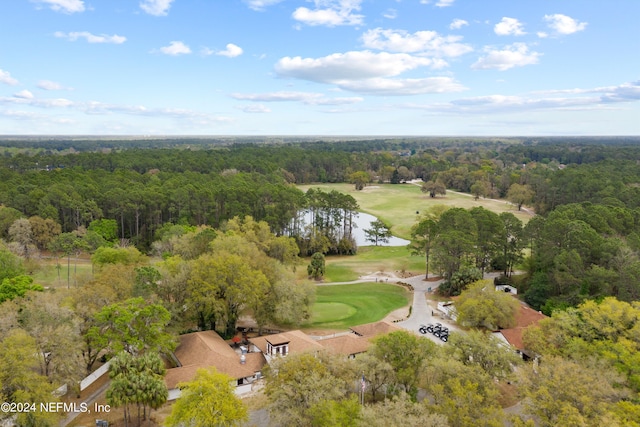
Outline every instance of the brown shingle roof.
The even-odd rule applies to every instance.
[[[402,329],[386,321],[381,321],[373,323],[351,327],[350,329],[358,335],[364,337],[371,337],[383,334],[385,334],[401,330]]]
[[[168,370],[164,380],[170,390],[175,387],[178,383],[192,380],[198,368],[207,368],[214,366],[218,371],[237,379],[249,377],[260,371],[266,362],[262,354],[258,353],[249,353],[245,355],[247,361],[243,364],[240,363],[240,355],[233,350],[215,331],[203,331],[179,336],[180,343],[174,353],[182,366]]]
[[[320,345],[335,353],[348,356],[366,352],[371,344],[369,339],[352,334],[350,334],[326,339],[318,341]]]
[[[180,335],[179,340],[180,342],[174,353],[183,366],[192,364],[196,364],[213,354],[224,357],[237,357],[236,352],[218,334],[213,331],[204,331]]]
[[[516,326],[512,328],[504,329],[500,331],[509,344],[520,350],[524,350],[523,337],[522,339],[523,332],[528,326],[536,324],[541,320],[547,317],[543,314],[521,303],[520,308],[516,316]]]
[[[311,338],[300,330],[295,330],[278,334],[262,336],[260,337],[250,338],[249,341],[260,349],[263,353],[267,353],[267,341],[274,345],[283,344],[288,342],[288,353],[298,353],[313,350],[321,350],[322,346],[316,341]]]

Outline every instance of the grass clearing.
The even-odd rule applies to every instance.
[[[77,264],[72,260],[68,270],[66,259],[61,259],[59,266],[54,260],[41,262],[37,269],[33,275],[34,283],[40,284],[45,287],[54,288],[67,288],[69,278],[69,287],[80,286],[93,278],[92,264],[84,260],[78,260]]]
[[[358,272],[353,269],[350,265],[346,265],[340,262],[340,257],[332,257],[336,260],[334,261],[329,260],[326,264],[325,273],[324,278],[325,282],[344,282],[358,280],[359,276]]]
[[[326,272],[325,281],[331,282],[335,282],[355,280],[361,276],[371,274],[377,272],[395,272],[399,275],[417,275],[423,273],[425,269],[425,259],[421,256],[413,256],[406,247],[398,247],[369,246],[365,247],[360,247],[357,254],[353,256],[330,256],[326,258]],[[333,270],[342,273],[338,276],[332,275]],[[350,276],[347,272],[351,272]]]
[[[337,329],[346,329],[352,326],[374,322],[382,319],[391,312],[408,304],[410,293],[404,288],[400,286],[378,283],[360,283],[346,285],[324,286],[318,286],[312,317],[305,327],[310,328]]]

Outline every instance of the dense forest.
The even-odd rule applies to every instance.
[[[599,368],[609,376],[591,388],[590,400],[608,403],[576,414],[570,401],[543,424],[552,425],[560,420],[583,420],[570,425],[596,425],[605,420],[631,425],[629,410],[636,411],[638,383],[636,368],[640,281],[640,138],[406,138],[323,140],[308,138],[125,139],[9,138],[0,138],[0,317],[0,395],[43,399],[56,383],[73,384],[103,356],[111,357],[121,351],[168,352],[175,346],[173,336],[190,328],[215,329],[229,339],[243,310],[250,310],[260,328],[270,324],[297,325],[309,317],[314,298],[313,286],[295,285],[294,274],[301,258],[319,254],[350,255],[358,252],[352,236],[353,218],[360,208],[353,197],[335,191],[299,190],[297,184],[350,183],[357,189],[373,183],[402,184],[415,179],[424,181],[422,190],[434,198],[451,189],[484,198],[504,198],[537,214],[525,225],[511,213],[496,214],[482,208],[427,211],[411,230],[411,251],[426,257],[426,267],[448,279],[440,291],[448,295],[459,294],[486,271],[503,271],[502,280],[515,282],[525,302],[551,316],[540,331],[526,335],[530,348],[547,357],[547,365],[588,384]],[[484,336],[456,337],[444,353],[431,347],[422,350],[451,359],[444,366],[428,362],[415,368],[414,383],[403,382],[401,371],[413,365],[419,357],[407,350],[423,344],[405,336],[390,337],[403,342],[378,342],[369,358],[360,359],[393,377],[400,400],[388,401],[388,412],[407,412],[417,389],[462,399],[474,384],[491,383],[512,360],[502,354],[492,358],[505,363],[492,370],[481,364],[480,354],[488,354]],[[39,251],[65,258],[69,275],[72,256],[89,253],[95,273],[87,286],[78,287],[72,295],[47,292],[30,277],[34,255]],[[431,417],[432,425],[468,425],[483,416],[504,419],[495,399],[498,392],[489,386],[474,392],[488,403],[488,411],[467,405],[468,421],[454,423],[462,404],[444,397],[415,418]],[[545,366],[546,384],[533,384],[541,378],[528,368],[523,369],[522,388],[535,403],[530,412],[544,421],[547,402],[540,393],[561,381]],[[316,408],[318,418],[337,411],[349,418],[358,408],[349,392],[328,387],[326,408]],[[337,382],[361,369],[333,360],[317,370],[332,370]],[[395,353],[384,345],[406,350],[414,357],[390,368],[382,355]],[[41,376],[32,378],[33,389],[26,390],[11,372],[33,372]],[[369,425],[382,415],[373,407],[361,414]],[[14,358],[25,360],[24,370],[6,368]],[[25,365],[35,353],[40,356],[33,367]],[[275,405],[291,403],[272,396]],[[147,256],[154,255],[159,262],[150,265]],[[471,359],[464,351],[478,347]],[[304,415],[311,408],[293,408]],[[316,363],[292,358],[291,363]]]

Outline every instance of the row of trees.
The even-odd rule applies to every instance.
[[[356,201],[352,196],[333,190],[326,192],[319,189],[310,188],[306,193],[306,209],[300,211],[292,223],[289,235],[295,236],[301,249],[301,254],[308,255],[315,253],[353,254],[357,252],[357,245],[353,236],[353,230],[355,226],[354,220],[357,216],[359,207]]]
[[[99,170],[84,171],[64,169],[49,171],[34,171],[23,173],[4,171],[0,184],[0,203],[8,210],[0,215],[0,238],[8,238],[8,228],[14,220],[20,217],[39,217],[52,220],[61,226],[63,232],[70,232],[82,227],[87,228],[92,221],[100,219],[114,219],[118,225],[118,237],[130,239],[141,248],[147,248],[154,238],[155,232],[167,222],[189,225],[208,225],[216,227],[235,216],[250,215],[259,220],[266,220],[275,232],[283,234],[296,214],[305,204],[304,193],[292,186],[287,184],[279,174],[265,175],[227,171],[221,174],[177,173],[152,172],[142,174],[132,171],[118,171],[111,173]]]

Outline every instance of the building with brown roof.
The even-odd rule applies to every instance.
[[[531,358],[532,356],[525,347],[523,341],[523,332],[528,327],[536,324],[547,316],[538,311],[532,309],[525,304],[521,302],[520,307],[516,316],[516,324],[513,328],[503,329],[495,333],[496,336],[513,347],[526,359]]]
[[[248,339],[251,345],[249,354],[256,352],[261,352],[269,363],[274,357],[283,356],[293,353],[327,351],[353,358],[358,354],[366,352],[370,348],[372,338],[402,329],[386,321],[384,321],[351,327],[351,332],[329,338],[321,338],[315,339],[298,330],[291,331],[257,337]]]
[[[174,353],[179,365],[175,368],[168,369],[165,378],[165,382],[170,392],[170,398],[176,399],[179,394],[177,387],[178,383],[190,381],[194,379],[197,369],[215,367],[218,371],[226,374],[233,378],[237,393],[241,394],[250,390],[251,383],[260,377],[260,373],[266,362],[261,353],[247,353],[243,354],[236,351],[214,331],[202,331],[179,336],[179,344]]]
[[[403,329],[389,322],[385,321],[380,321],[372,323],[356,326],[350,328],[356,335],[367,338],[402,330]]]
[[[346,356],[350,358],[367,351],[371,345],[370,338],[372,337],[362,337],[352,333],[343,335],[337,336],[320,340],[318,343],[324,348],[333,353]]]
[[[300,353],[310,351],[318,351],[324,349],[318,342],[299,330],[295,330],[281,333],[250,338],[249,341],[253,346],[250,353],[255,352],[261,352],[268,362],[274,357],[281,356],[285,356],[291,353]]]

